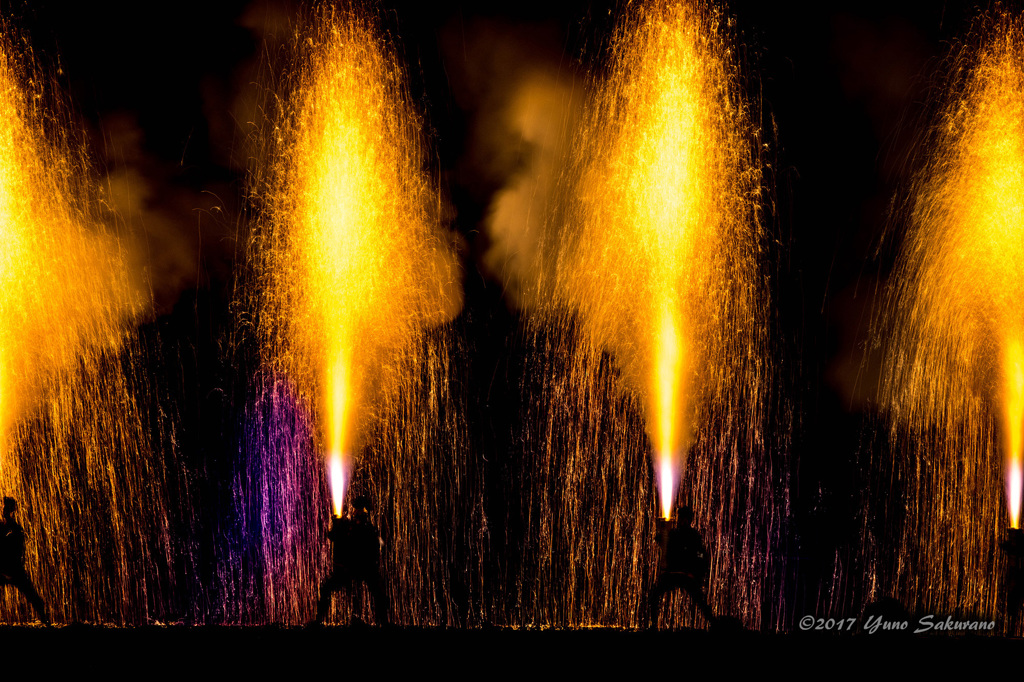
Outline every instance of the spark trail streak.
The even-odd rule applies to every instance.
[[[566,488],[555,496],[532,491],[526,514],[547,513],[573,529],[539,528],[531,532],[542,563],[522,570],[548,589],[565,582],[571,594],[538,607],[542,618],[562,624],[636,624],[650,566],[650,471],[660,488],[659,513],[670,516],[680,486],[716,551],[713,601],[735,607],[750,625],[760,626],[769,547],[779,519],[763,437],[770,366],[761,248],[765,237],[757,212],[761,179],[755,132],[720,13],[699,3],[630,3],[612,39],[608,77],[595,79],[583,126],[571,143],[570,171],[563,172],[551,218],[538,236],[540,259],[519,276],[520,299],[539,312],[534,321],[538,369],[552,376],[530,401],[550,400],[531,409],[525,420],[537,420],[540,430],[526,445],[542,449],[534,464]],[[653,465],[645,463],[643,434],[634,415],[640,409],[653,451]],[[567,546],[571,560],[565,568],[555,559]]]
[[[914,187],[907,234],[896,272],[885,330],[893,330],[882,394],[892,420],[890,447],[909,456],[909,507],[901,542],[901,565],[882,569],[881,580],[896,582],[912,606],[935,612],[969,611],[984,616],[994,615],[999,596],[997,572],[999,529],[1020,524],[1022,433],[1024,426],[1024,312],[1024,279],[1019,275],[1024,253],[1024,38],[1020,19],[1001,16],[984,20],[974,46],[963,47],[951,63],[954,76],[940,119],[926,148],[930,153]]]
[[[266,170],[257,171],[257,186],[266,181],[268,211],[252,249],[257,265],[256,304],[266,373],[262,401],[270,401],[270,416],[257,409],[250,420],[263,434],[250,446],[266,453],[260,465],[276,490],[273,504],[259,512],[274,525],[264,531],[270,619],[308,620],[328,545],[322,529],[306,532],[326,521],[315,503],[325,471],[329,477],[333,512],[340,515],[348,481],[375,497],[384,528],[398,619],[408,623],[448,623],[444,572],[457,566],[438,546],[438,527],[450,532],[473,519],[472,511],[454,525],[438,498],[457,503],[464,492],[447,488],[462,485],[459,458],[465,455],[458,412],[448,407],[449,331],[433,329],[449,321],[461,308],[461,288],[451,240],[441,228],[441,197],[423,168],[424,156],[420,118],[415,114],[394,52],[371,18],[356,10],[343,8],[322,11],[296,33],[296,64],[285,85]],[[360,475],[356,457],[365,445],[368,451]],[[291,385],[284,399],[281,381]],[[313,429],[299,416],[307,412]],[[279,472],[265,469],[276,460]]]

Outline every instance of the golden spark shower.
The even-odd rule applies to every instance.
[[[296,30],[296,57],[280,92],[281,116],[275,121],[265,167],[256,170],[254,186],[270,195],[251,251],[258,267],[254,291],[266,384],[261,400],[273,403],[266,421],[250,417],[254,429],[270,429],[252,448],[263,453],[258,464],[282,497],[278,508],[259,511],[280,521],[285,544],[281,561],[295,562],[281,579],[296,588],[288,593],[278,585],[267,586],[271,612],[298,621],[308,619],[310,588],[328,544],[318,530],[321,516],[305,500],[317,497],[319,476],[305,468],[311,464],[329,479],[331,510],[342,516],[347,488],[363,476],[362,490],[395,513],[390,557],[418,577],[394,588],[408,591],[444,589],[427,581],[431,571],[448,571],[441,549],[430,550],[424,536],[445,510],[416,496],[439,496],[446,480],[459,480],[459,473],[442,472],[465,455],[462,447],[445,439],[461,439],[458,414],[446,407],[449,342],[443,328],[461,309],[461,284],[451,236],[442,227],[444,201],[426,168],[422,123],[408,95],[404,71],[371,12],[344,7],[323,10]],[[395,600],[410,622],[437,622],[431,612],[411,598]],[[292,434],[308,431],[301,415],[309,415],[312,427],[296,446]],[[284,452],[307,460],[270,463]],[[291,528],[312,528],[308,535]]]
[[[631,623],[640,614],[600,593],[642,593],[651,532],[648,495],[655,484],[657,515],[670,519],[678,499],[693,506],[705,528],[716,518],[716,570],[750,578],[719,581],[721,592],[750,621],[760,618],[765,564],[752,565],[743,557],[764,556],[778,514],[762,434],[771,371],[763,247],[766,236],[759,217],[761,178],[758,138],[728,34],[725,15],[701,2],[629,3],[611,41],[607,73],[593,75],[578,132],[565,131],[566,157],[546,223],[528,227],[538,248],[519,250],[506,261],[519,301],[534,314],[537,362],[552,377],[540,389],[552,403],[524,417],[545,426],[534,436],[547,454],[536,462],[568,487],[560,496],[539,500],[541,512],[560,518],[586,518],[586,529],[536,531],[540,553],[568,542],[577,563],[562,570],[588,572],[594,594],[550,608],[549,617],[563,623]],[[510,232],[508,210],[524,188],[512,187],[497,199],[493,220],[496,233]],[[605,541],[624,558],[600,560]],[[652,450],[647,464],[637,410]],[[630,520],[608,528],[599,515]],[[748,523],[739,509],[747,509],[759,521]],[[522,262],[530,251],[538,254],[534,262]]]
[[[708,398],[727,390],[742,362],[756,359],[759,322],[753,307],[762,291],[758,278],[757,245],[760,237],[756,214],[759,173],[753,158],[747,114],[733,89],[737,86],[716,26],[722,18],[696,5],[666,3],[640,9],[617,37],[609,81],[585,132],[588,157],[580,188],[581,229],[557,288],[569,306],[579,311],[589,347],[610,349],[643,404],[654,453],[663,516],[670,516],[683,463]]]
[[[71,142],[70,121],[50,89],[54,86],[9,26],[0,21],[0,250],[0,490],[18,500],[21,518],[36,531],[25,560],[55,621],[82,619],[116,622],[143,622],[175,599],[174,581],[160,580],[171,556],[166,487],[174,479],[152,442],[166,425],[151,414],[150,380],[138,369],[142,357],[132,325],[148,312],[140,276],[133,275],[125,244],[111,226],[115,218],[103,210],[100,193],[81,149]],[[19,596],[10,590],[0,597],[4,617],[17,621],[30,615],[19,607]]]
[[[952,81],[936,127],[921,147],[929,156],[914,185],[908,212],[908,230],[894,277],[885,329],[890,338],[881,395],[891,419],[890,444],[894,452],[909,458],[908,514],[900,542],[902,562],[879,580],[896,580],[911,603],[924,608],[994,614],[1000,599],[998,542],[1006,527],[1020,528],[1022,449],[1024,445],[1024,280],[1019,273],[1024,251],[1024,24],[1008,15],[988,18],[951,60]]]
[[[324,446],[328,457],[335,514],[341,514],[344,477],[374,412],[379,412],[403,380],[401,356],[427,326],[448,320],[459,306],[458,277],[449,245],[437,228],[438,195],[421,169],[419,132],[403,91],[400,70],[359,20],[330,22],[317,37],[317,49],[293,97],[295,109],[291,145],[280,163],[281,188],[274,219],[281,228],[282,249],[270,253],[274,303],[289,311],[274,327],[284,348],[279,356],[289,374],[308,394],[321,418]]]
[[[0,241],[5,245],[0,260],[0,470],[10,467],[7,458],[16,438],[15,423],[37,405],[52,385],[75,368],[83,353],[93,353],[109,348],[116,350],[126,333],[118,324],[120,316],[136,314],[142,303],[124,282],[108,275],[117,247],[112,241],[88,231],[89,218],[76,203],[83,169],[78,158],[52,144],[42,126],[41,93],[22,90],[26,77],[5,40],[0,55]]]

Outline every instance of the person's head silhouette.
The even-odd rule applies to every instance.
[[[368,496],[360,495],[353,502],[353,511],[355,519],[368,520],[373,507],[371,502]]]

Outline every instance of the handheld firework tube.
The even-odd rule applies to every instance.
[[[668,570],[668,546],[670,534],[674,524],[668,512],[665,517],[655,519],[656,540],[659,550],[659,558],[658,569],[659,575],[664,575]]]

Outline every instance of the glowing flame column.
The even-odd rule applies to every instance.
[[[342,515],[345,486],[344,472],[346,453],[346,422],[350,417],[350,406],[351,388],[347,383],[352,354],[341,351],[328,376],[327,383],[331,390],[327,393],[328,403],[325,409],[329,416],[328,437],[328,461],[330,482],[332,490],[332,506],[335,517]]]
[[[1022,488],[1022,459],[1024,459],[1024,348],[1019,340],[1015,339],[1007,344],[1003,360],[1004,381],[1003,410],[1003,423],[1006,454],[1006,481],[1008,506],[1011,528],[1020,529],[1020,523]]]
[[[457,270],[449,241],[439,228],[439,194],[423,170],[420,120],[410,103],[402,71],[373,19],[351,10],[326,8],[298,33],[296,67],[281,92],[282,112],[270,142],[266,222],[256,244],[261,275],[264,356],[269,366],[287,375],[318,422],[320,448],[325,452],[334,515],[340,515],[356,452],[370,437],[369,430],[387,420],[389,407],[409,379],[409,359],[420,353],[425,328],[451,318],[461,305]]]
[[[655,443],[658,465],[658,481],[662,514],[667,520],[671,517],[679,476],[680,447],[685,425],[680,425],[681,415],[686,414],[686,391],[684,387],[684,370],[688,370],[685,361],[685,349],[676,317],[668,308],[664,313],[657,346],[657,413],[658,425]]]
[[[715,181],[701,165],[703,155],[709,152],[700,141],[709,134],[709,120],[701,117],[700,107],[709,105],[704,61],[714,58],[703,51],[692,21],[684,13],[667,11],[664,24],[643,36],[652,43],[636,46],[651,70],[643,75],[650,89],[643,114],[636,120],[630,145],[636,145],[632,161],[642,182],[631,191],[635,229],[651,231],[648,244],[654,278],[651,318],[656,335],[654,345],[653,400],[656,428],[651,429],[658,460],[658,483],[663,518],[671,518],[684,453],[692,437],[691,367],[687,361],[687,347],[694,344],[685,336],[694,330],[685,328],[683,311],[689,297],[695,296],[683,274],[700,257],[695,251],[695,233],[714,223],[713,207],[708,205]]]
[[[612,47],[613,65],[584,131],[581,188],[582,227],[562,279],[572,308],[581,311],[581,321],[592,345],[610,351],[643,404],[648,434],[651,440],[661,516],[670,518],[688,449],[694,441],[698,418],[711,422],[725,405],[710,409],[706,397],[754,387],[756,379],[738,368],[756,349],[760,323],[753,303],[760,295],[756,272],[759,227],[755,212],[760,175],[754,158],[746,109],[734,90],[736,76],[721,29],[722,16],[700,2],[656,2],[630,6],[629,14],[617,30]]]

